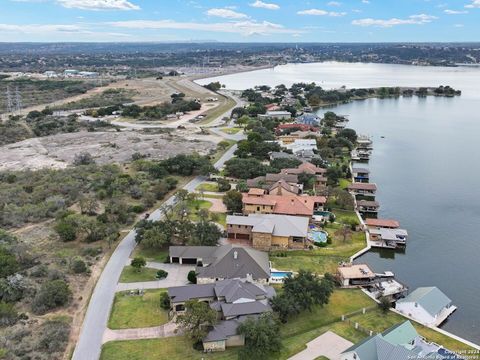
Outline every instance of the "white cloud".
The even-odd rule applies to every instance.
[[[296,13],[299,15],[303,15],[322,16],[330,16],[334,17],[343,16],[347,14],[344,12],[331,12],[320,9],[307,9],[309,10],[305,10],[299,11]]]
[[[368,4],[371,2],[368,0],[362,0],[361,2],[364,4]]]
[[[214,16],[229,19],[244,19],[249,17],[245,14],[231,10],[232,9],[220,8],[212,8],[207,11],[206,14],[210,16]]]
[[[437,17],[429,15],[423,14],[419,14],[417,15],[412,15],[405,19],[392,18],[390,19],[375,19],[369,18],[354,20],[352,21],[352,25],[362,26],[366,27],[367,26],[390,27],[401,25],[420,25],[424,24],[429,23],[435,19],[437,19]]]
[[[73,8],[87,10],[139,10],[140,7],[127,0],[56,0],[59,4],[66,8]]]
[[[274,3],[268,3],[258,0],[253,3],[248,4],[252,7],[268,9],[271,10],[277,10],[281,7],[280,6]]]
[[[465,10],[454,10],[446,9],[445,8],[444,13],[451,15],[463,14],[467,14],[469,12]]]
[[[465,26],[462,24],[454,24],[454,27],[459,28],[461,28]]]
[[[266,21],[260,22],[249,20],[218,23],[179,22],[171,20],[131,20],[127,21],[120,21],[108,23],[112,26],[131,29],[153,29],[157,30],[162,29],[192,30],[212,32],[234,33],[246,36],[255,35],[288,34],[293,34],[302,33],[305,31],[286,28],[279,24],[271,23]]]
[[[341,6],[341,3],[336,1],[331,1],[327,3],[327,6]]]
[[[480,0],[473,0],[471,4],[465,5],[465,8],[480,8]]]
[[[14,24],[0,24],[0,32],[10,32],[33,33],[58,32],[68,32],[73,33],[77,32],[82,31],[81,27],[74,25],[52,24],[24,24],[20,25]]]

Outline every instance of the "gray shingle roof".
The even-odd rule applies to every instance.
[[[403,303],[412,302],[417,303],[425,309],[430,315],[434,316],[440,312],[443,308],[448,306],[451,304],[451,300],[441,291],[436,287],[420,287],[415,290],[408,295],[404,298],[397,301],[397,303]]]
[[[171,298],[173,302],[182,302],[187,301],[191,299],[206,298],[215,296],[215,292],[214,290],[215,284],[195,284],[193,285],[189,285],[176,287],[172,287],[168,288],[168,294],[170,298]]]
[[[207,258],[216,250],[217,246],[169,246],[169,256],[173,257],[192,258]]]
[[[250,214],[247,216],[227,216],[226,220],[227,224],[242,225],[248,225],[256,227],[265,222],[272,223],[274,224],[272,234],[276,236],[282,236],[307,237],[308,231],[308,224],[309,220],[308,217],[273,214]],[[260,228],[254,228],[254,231],[263,232],[264,227]]]
[[[266,312],[271,311],[270,306],[259,301],[254,301],[256,302],[238,303],[234,304],[224,303],[221,305],[222,309],[222,312],[225,317],[250,315],[253,314],[260,314]]]
[[[263,289],[251,283],[238,280],[224,280],[216,283],[215,292],[217,297],[225,297],[225,302],[233,302],[241,298],[244,298],[254,300],[259,296],[266,296],[267,292]]]
[[[270,277],[270,267],[267,253],[244,247],[228,245],[224,245],[217,248],[211,256],[213,260],[207,267],[197,267],[197,277],[220,278],[228,279],[241,278],[246,278],[248,274],[252,275],[253,279],[266,279]]]
[[[230,320],[225,320],[218,323],[213,328],[203,340],[203,342],[208,342],[226,340],[230,336],[236,335],[238,326],[239,326],[240,322],[235,319]]]

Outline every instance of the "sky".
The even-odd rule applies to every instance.
[[[153,42],[198,41],[249,42],[400,42],[455,42],[480,41],[480,0],[290,0],[82,0],[0,0],[0,42],[71,42],[75,41],[124,42],[146,41]]]

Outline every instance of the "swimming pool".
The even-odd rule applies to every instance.
[[[271,277],[273,278],[282,279],[288,276],[294,274],[290,271],[271,271]]]
[[[314,211],[314,215],[321,216],[326,217],[324,218],[329,218],[331,214],[332,216],[333,214],[333,213],[329,211]]]
[[[308,234],[308,239],[314,242],[325,243],[327,242],[328,235],[325,231],[321,230],[310,230]]]

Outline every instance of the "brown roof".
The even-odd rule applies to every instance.
[[[276,195],[272,192],[276,191],[277,195],[282,195],[280,194],[287,195],[294,195],[298,194],[300,190],[298,186],[288,184],[285,180],[281,179],[272,185],[269,189],[269,194]],[[282,189],[286,190],[286,193],[283,192]]]
[[[344,280],[345,279],[360,279],[371,278],[375,276],[375,275],[371,269],[365,264],[354,264],[356,265],[351,265],[338,267],[338,272]]]
[[[298,183],[298,178],[296,175],[288,174],[272,174],[268,173],[270,174],[266,174],[265,179],[268,182],[276,182],[282,179],[289,183]]]
[[[373,190],[373,191],[377,190],[377,187],[375,183],[353,183],[348,186],[349,191],[350,190]]]
[[[380,206],[378,202],[376,201],[359,200],[358,202],[357,200],[357,205],[359,206],[374,207],[378,207]]]
[[[369,218],[365,220],[365,224],[368,226],[380,227],[393,228],[399,228],[400,225],[398,221],[391,219],[377,219]]]
[[[292,215],[309,216],[313,215],[314,206],[317,200],[323,200],[322,197],[301,196],[295,195],[284,196],[280,195],[249,196],[248,194],[244,194],[242,200],[244,204],[253,205],[265,205],[274,206],[273,211],[276,214]]]
[[[256,188],[251,188],[250,190],[249,188],[248,194],[251,195],[257,195],[255,196],[263,195],[265,194],[265,190],[264,189]]]
[[[303,173],[314,174],[324,174],[326,171],[326,169],[318,167],[308,162],[305,162],[301,164],[296,168],[290,168],[282,169],[282,173],[287,174],[299,174]]]

